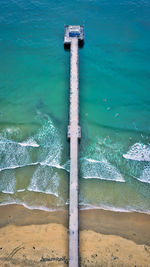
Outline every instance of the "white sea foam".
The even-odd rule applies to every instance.
[[[70,172],[70,160],[69,160],[61,167],[64,167],[62,168],[68,172]]]
[[[16,203],[16,201],[12,201],[14,200],[10,201],[5,201],[0,203],[0,206],[4,206],[17,204]]]
[[[87,179],[91,179],[95,178],[96,179],[113,181],[120,182],[125,182],[124,178],[122,176],[117,168],[111,164],[104,158],[101,160],[96,160],[89,158],[90,159],[83,158],[81,161],[81,173],[83,178]]]
[[[11,169],[21,168],[22,167],[35,165],[40,164],[44,166],[50,166],[61,169],[66,169],[60,164],[61,160],[62,148],[61,142],[60,135],[54,126],[51,120],[49,119],[42,127],[34,137],[31,137],[24,141],[20,142],[19,143],[5,138],[2,136],[0,136],[0,171]],[[38,151],[36,151],[37,157],[37,161],[35,162],[32,161],[32,153],[36,147],[40,147]]]
[[[8,167],[2,168],[0,168],[0,172],[2,171],[14,169],[21,168],[29,166],[34,166],[38,165],[52,167],[57,169],[61,169],[67,171],[68,173],[68,171],[65,167],[65,165],[61,165],[63,166],[57,164],[53,164],[53,162],[51,163],[46,164],[46,162],[34,162],[29,164],[23,165],[16,165]]]
[[[20,145],[16,142],[11,141],[4,138],[1,138],[0,155],[0,168],[1,170],[5,169],[16,168],[17,166],[21,166],[30,165],[32,162],[30,155],[30,152],[27,147],[24,147]]]
[[[134,143],[136,144],[132,145],[128,152],[125,154],[123,154],[123,156],[124,158],[138,161],[150,161],[150,145],[146,145],[141,143]]]
[[[146,183],[150,183],[150,164],[149,164],[146,166],[145,167],[142,172],[141,176],[138,178],[137,177],[135,178],[142,182]]]
[[[8,171],[1,173],[0,178],[0,192],[2,192],[8,194],[14,194],[16,185],[16,181],[14,172],[9,170]]]
[[[30,166],[38,165],[31,179],[30,184],[28,188],[29,191],[40,192],[53,195],[57,197],[59,196],[58,190],[59,184],[60,179],[57,173],[55,168],[60,169],[66,169],[60,164],[61,160],[62,147],[61,142],[60,135],[54,126],[51,120],[46,121],[42,127],[35,136],[28,139],[22,142],[16,142],[0,136],[0,173],[1,177],[0,182],[0,191],[4,193],[11,194],[15,192],[16,179],[14,169]],[[8,172],[12,175],[13,173],[13,177],[10,183],[7,177],[3,178]],[[34,159],[36,155],[37,161],[34,163],[32,159],[33,152],[36,147],[40,147],[34,153]],[[19,192],[24,191],[22,190],[24,189],[16,191]]]
[[[100,161],[99,160],[89,159],[85,159],[89,162],[94,163],[100,163]],[[101,162],[103,162],[102,160]]]
[[[28,164],[23,165],[25,164],[21,165],[16,165],[2,168],[0,168],[0,171],[11,170],[11,169],[14,170],[12,169],[22,168],[28,166],[32,166],[40,164],[39,162],[36,162]]]
[[[19,145],[23,146],[27,147],[25,146],[30,147],[39,147],[40,145],[35,141],[33,137],[30,138],[25,141],[18,143]]]
[[[121,207],[115,207],[108,205],[95,206],[93,205],[81,203],[79,203],[79,209],[82,210],[104,210],[116,212],[124,212],[128,213],[135,212],[147,214],[150,214],[150,210],[144,210],[136,208],[130,207],[123,208]],[[11,200],[13,201],[6,201],[2,203],[0,203],[0,206],[15,205],[21,205],[30,210],[38,210],[47,211],[51,212],[60,211],[64,209],[64,206],[59,206],[56,208],[49,208],[45,206],[41,205],[29,205],[21,201],[17,201]],[[69,203],[65,204],[68,205],[68,204]]]
[[[23,146],[27,147],[25,146],[30,147],[39,147],[39,143],[38,145],[37,143],[32,136],[31,138],[30,138],[26,140],[21,142],[17,142],[12,140],[7,139],[1,136],[0,139],[1,137],[0,144],[11,144]]]
[[[39,210],[53,212],[57,211],[61,211],[63,209],[61,207],[55,208],[50,208],[43,206],[38,205],[40,206],[30,206],[24,203],[19,203],[22,205],[26,208],[32,210]]]
[[[57,130],[54,126],[51,120],[50,120],[46,122],[35,137],[36,140],[40,146],[38,153],[38,161],[39,161],[41,165],[53,166],[57,168],[62,168],[61,163],[60,165],[62,153],[62,144],[59,132]]]
[[[26,190],[24,189],[21,189],[17,190],[17,192],[24,192]]]
[[[80,203],[79,202],[80,210],[91,210],[96,209],[97,211],[97,209],[110,211],[117,212],[124,212],[128,213],[135,212],[141,213],[150,214],[150,210],[144,210],[136,208],[130,206],[129,208],[129,206],[124,208],[122,207],[117,207],[109,205],[104,205],[96,206],[88,204]]]
[[[17,205],[21,205],[30,210],[39,210],[52,212],[64,210],[63,209],[62,207],[53,208],[50,208],[43,206],[38,205],[38,206],[31,205],[31,206],[21,201],[5,201],[7,202],[0,203],[0,206],[15,205],[15,204]]]
[[[46,166],[53,167],[59,169],[64,169],[64,170],[66,169],[62,166],[56,163],[55,165],[55,162],[49,163],[48,164],[45,160],[44,162],[38,163],[42,166]]]
[[[57,174],[54,169],[45,166],[41,166],[39,165],[34,173],[32,178],[31,179],[30,185],[28,186],[28,190],[31,191],[37,192],[41,192],[54,195],[57,197],[59,196],[58,190],[60,179],[58,175]]]
[[[14,192],[12,191],[4,190],[0,191],[5,194],[14,194]]]
[[[44,190],[46,191],[35,188],[32,189],[30,186],[28,189],[28,191],[33,192],[41,193],[49,195],[52,195],[56,197],[60,197],[59,196],[57,193],[50,191],[52,190],[46,190],[48,189]]]

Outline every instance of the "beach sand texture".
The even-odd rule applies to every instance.
[[[31,211],[21,206],[12,205],[4,207],[0,207],[1,216],[0,241],[0,266],[68,266],[68,240],[67,215],[67,211],[58,211],[57,213],[35,210]],[[135,266],[137,267],[150,266],[150,216],[145,214],[133,213],[129,214],[112,212],[99,210],[86,210],[80,212],[80,227],[81,229],[79,234],[80,254],[80,266]],[[96,226],[93,225],[93,229],[90,229],[96,214],[98,218],[96,224],[99,224],[103,231],[94,230]],[[124,225],[117,223],[117,219],[121,222],[121,217],[125,221]],[[129,215],[128,222],[124,219]],[[109,221],[109,232],[107,229],[108,225],[107,221]],[[84,219],[87,219],[85,226],[84,223]],[[101,223],[99,220],[100,216],[102,218]],[[116,219],[116,230],[114,223]],[[124,237],[120,236],[122,231]],[[93,212],[92,221],[90,219]],[[143,231],[143,239],[141,234]],[[116,232],[116,234],[109,234]]]

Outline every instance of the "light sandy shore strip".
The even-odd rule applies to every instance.
[[[68,215],[67,210],[64,210],[56,212],[49,212],[37,210],[30,210],[18,205],[10,205],[6,206],[1,206],[0,209],[0,266],[68,266]],[[80,213],[80,226],[79,239],[80,249],[79,253],[81,266],[122,266],[126,267],[130,266],[143,267],[148,267],[150,260],[150,215],[137,213],[127,213],[113,212],[101,210],[82,210]]]

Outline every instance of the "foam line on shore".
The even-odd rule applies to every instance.
[[[96,206],[80,203],[79,205],[81,206],[80,209],[81,210],[103,210],[115,212],[126,213],[131,213],[136,212],[142,214],[150,214],[150,210],[146,211],[142,210],[138,210],[133,208],[132,207],[128,209],[118,207],[114,207],[110,206],[112,207],[106,205]]]
[[[113,212],[126,213],[133,213],[135,212],[141,214],[146,214],[150,215],[150,210],[144,211],[146,210],[139,210],[131,208],[132,209],[128,209],[117,207],[112,207],[105,205],[97,206],[91,205],[80,203],[79,204],[79,211],[90,210],[101,210]],[[58,211],[60,211],[64,209],[64,206],[57,206],[57,208],[50,208],[42,206],[32,206],[25,204],[27,203],[22,202],[18,202],[12,201],[13,202],[8,202],[0,203],[0,206],[14,205],[21,205],[30,210],[36,210],[49,211],[53,212]],[[69,203],[68,202],[65,206],[65,207],[69,205]]]
[[[30,206],[23,202],[18,202],[18,203],[14,201],[12,202],[8,202],[0,203],[1,208],[2,206],[17,205],[19,206],[20,205],[30,210],[39,210],[43,211],[54,212],[63,210],[63,207],[52,208],[48,208],[43,206]]]

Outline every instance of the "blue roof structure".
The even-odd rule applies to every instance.
[[[69,33],[69,37],[79,37],[80,36],[80,32],[76,31],[72,31],[70,32]]]

